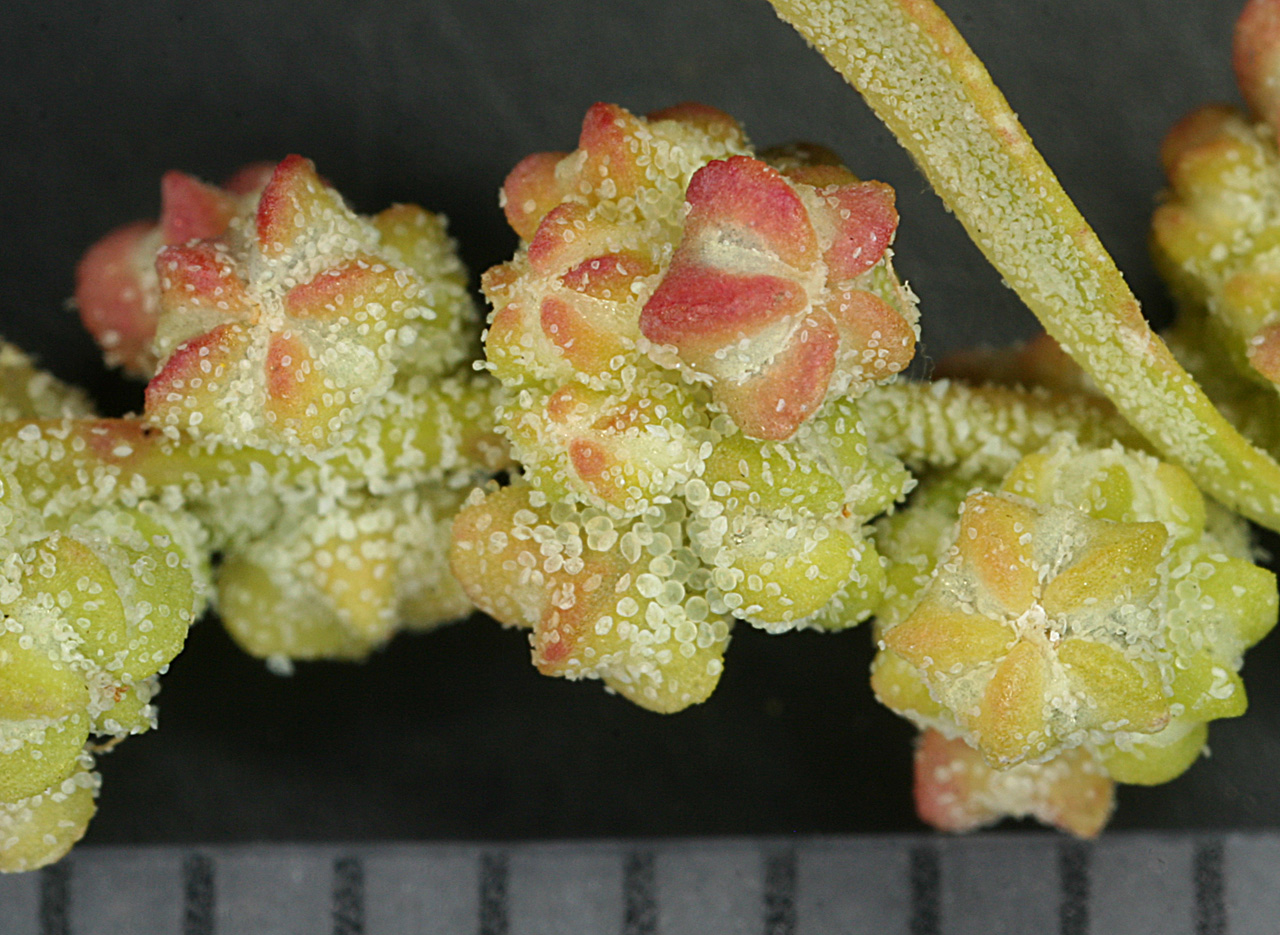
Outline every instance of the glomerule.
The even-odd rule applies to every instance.
[[[207,534],[192,516],[151,501],[50,495],[52,490],[76,488],[77,472],[67,470],[67,449],[76,445],[71,423],[89,419],[82,397],[37,371],[14,349],[6,345],[0,355],[5,423],[0,440],[0,726],[0,871],[33,869],[61,856],[82,834],[93,812],[98,779],[92,771],[95,752],[154,726],[157,676],[181,650],[188,628],[205,607],[208,589]]]
[[[353,213],[306,159],[289,157],[273,169],[250,167],[225,192],[174,172],[164,177],[163,219],[114,232],[89,251],[80,268],[79,309],[111,361],[150,375],[143,416],[95,420],[80,399],[6,347],[0,429],[0,759],[0,870],[30,869],[57,858],[81,836],[94,809],[93,753],[155,725],[156,675],[178,654],[191,625],[212,597],[231,635],[249,652],[271,660],[363,657],[403,627],[425,629],[466,615],[472,607],[446,568],[448,525],[467,487],[506,465],[506,447],[493,431],[491,381],[466,369],[479,330],[462,269],[439,216],[402,204],[367,219]],[[157,274],[137,274],[150,252]],[[91,733],[109,738],[105,746],[86,743]]]
[[[785,150],[757,157],[734,119],[709,107],[686,104],[640,118],[615,105],[597,104],[586,115],[577,151],[534,155],[515,168],[502,190],[507,216],[524,241],[513,260],[486,273],[482,287],[494,308],[485,339],[487,366],[503,386],[498,421],[524,471],[512,487],[473,495],[454,525],[453,569],[475,602],[506,624],[531,628],[535,663],[548,674],[597,678],[643,706],[668,713],[705,699],[716,683],[734,619],[777,632],[804,626],[840,629],[870,615],[884,578],[864,523],[897,501],[912,481],[903,466],[868,442],[856,399],[868,386],[903,369],[915,348],[915,299],[893,274],[889,249],[897,221],[890,188],[860,181],[818,148]]]

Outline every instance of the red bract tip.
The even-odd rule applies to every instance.
[[[597,103],[590,108],[585,116],[579,140],[579,147],[586,156],[579,176],[583,183],[598,191],[606,198],[621,198],[633,193],[644,180],[644,169],[635,162],[640,145],[639,137],[646,132],[639,120],[624,108],[609,103]]]
[[[161,180],[161,227],[165,244],[171,245],[220,236],[226,229],[236,210],[236,201],[231,195],[188,174],[175,170],[166,173]]]
[[[278,255],[287,249],[315,222],[317,214],[335,208],[335,198],[318,175],[312,161],[297,155],[289,155],[278,164],[259,201],[257,212],[257,230],[260,249],[270,255]]]
[[[502,187],[504,213],[512,229],[523,239],[531,239],[542,219],[565,195],[555,175],[556,166],[567,154],[558,152],[544,152],[530,155],[517,164],[507,176]]]
[[[154,286],[149,288],[143,280],[157,245],[157,227],[149,222],[137,222],[116,229],[93,245],[84,255],[77,267],[75,301],[84,326],[104,349],[110,362],[122,364],[132,370],[141,371],[155,327],[155,305]]]
[[[728,241],[738,247],[775,255],[781,261],[799,270],[807,270],[817,258],[817,240],[805,207],[796,193],[779,172],[751,157],[739,156],[710,163],[695,174],[689,184],[685,199],[689,209],[682,246],[688,245],[702,252],[720,242]]]
[[[159,293],[153,268],[160,246],[175,246],[222,236],[238,211],[248,210],[247,199],[265,185],[274,169],[265,163],[254,163],[238,171],[221,189],[185,173],[171,170],[161,180],[161,216],[159,224],[137,223],[115,230],[87,252],[77,271],[76,301],[85,326],[105,350],[107,362],[123,366],[136,376],[151,376],[154,367],[150,346],[155,333]]]
[[[882,259],[895,233],[898,222],[893,188],[882,183],[868,182],[843,185],[822,190],[818,194],[825,209],[821,213],[834,228],[831,245],[824,254],[829,280],[838,281],[854,278],[869,270]]]

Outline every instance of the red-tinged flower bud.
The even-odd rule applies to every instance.
[[[162,362],[147,391],[147,417],[166,427],[233,444],[329,451],[351,437],[357,422],[376,408],[398,375],[438,375],[466,357],[463,326],[470,316],[463,276],[448,248],[442,224],[420,209],[401,205],[371,219],[355,215],[305,158],[290,155],[276,167],[241,235],[164,249],[158,260],[161,312],[155,345]]]
[[[138,222],[120,227],[89,248],[77,267],[75,302],[85,326],[102,348],[109,365],[120,366],[133,376],[150,377],[155,373],[156,361],[151,349],[159,306],[159,286],[154,265],[162,247],[186,245],[192,241],[220,237],[236,215],[248,211],[271,176],[271,164],[253,163],[237,171],[221,188],[179,171],[169,171],[161,179],[161,214],[158,222]]]
[[[872,270],[884,261],[897,223],[892,190],[882,184],[853,182],[821,188],[795,182],[758,160],[740,156],[708,164],[691,179],[686,196],[688,212],[683,235],[665,278],[646,304],[639,321],[642,333],[657,345],[674,347],[677,358],[693,377],[710,383],[712,394],[746,434],[761,439],[788,440],[832,393],[843,393],[901,370],[914,354],[914,324],[865,286]]]
[[[1077,748],[1043,764],[1026,764],[1002,771],[990,768],[979,753],[961,739],[947,739],[941,732],[931,729],[921,735],[916,748],[914,767],[914,793],[917,812],[923,822],[943,831],[964,832],[990,825],[1005,817],[1030,817],[1083,838],[1093,837],[1104,827],[1114,807],[1114,783],[1090,751]]]

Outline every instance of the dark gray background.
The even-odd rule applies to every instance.
[[[639,112],[694,98],[733,112],[762,146],[803,137],[833,146],[859,174],[895,184],[902,216],[897,265],[922,297],[927,357],[977,343],[999,344],[1032,333],[1034,325],[856,96],[761,0],[305,2],[8,3],[0,5],[0,329],[61,375],[91,387],[108,413],[136,407],[140,393],[105,371],[64,303],[78,254],[113,225],[157,211],[159,174],[176,167],[216,180],[246,161],[303,152],[363,211],[412,200],[446,213],[476,274],[513,249],[495,198],[505,172],[528,151],[573,148],[582,114],[594,100],[611,100]],[[432,635],[401,637],[366,665],[310,664],[283,680],[236,652],[213,620],[199,625],[163,683],[160,732],[127,743],[100,763],[106,782],[91,842],[325,839],[408,839],[875,831],[911,828],[909,727],[875,705],[866,684],[867,634],[766,636],[739,626],[720,689],[705,706],[670,718],[647,714],[589,685],[539,678],[528,664],[524,636],[479,618]],[[1200,102],[1236,98],[1228,67],[1229,34],[1239,0],[949,0],[946,4],[1158,322],[1169,305],[1146,256],[1146,222],[1159,187],[1157,144],[1172,121]],[[1115,827],[1178,828],[1262,826],[1280,824],[1280,691],[1270,685],[1279,662],[1276,638],[1252,654],[1246,673],[1255,710],[1212,731],[1213,755],[1169,787],[1122,790]]]

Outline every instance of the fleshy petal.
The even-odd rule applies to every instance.
[[[755,253],[775,256],[783,263],[799,271],[808,270],[818,257],[817,239],[806,208],[794,189],[778,171],[751,157],[737,156],[712,162],[693,175],[686,193],[688,211],[682,248],[704,263],[718,263],[723,252],[732,255]]]
[[[615,332],[594,326],[590,318],[573,304],[553,295],[543,300],[540,312],[541,329],[546,336],[565,356],[575,369],[584,373],[605,373],[610,371],[613,358],[624,350]]]
[[[178,347],[147,386],[145,394],[145,409],[147,416],[162,423],[172,423],[180,427],[194,425],[215,429],[224,423],[225,415],[218,406],[218,389],[226,381],[233,378],[241,370],[251,339],[244,327],[235,322],[218,326]]]
[[[262,252],[269,257],[277,257],[298,246],[301,239],[313,239],[330,233],[350,219],[350,214],[339,196],[317,175],[313,162],[300,156],[290,155],[280,162],[259,200],[256,217],[258,245]]]
[[[121,363],[132,371],[141,372],[148,368],[148,348],[156,327],[156,302],[154,279],[148,284],[148,270],[153,270],[156,250],[159,246],[159,232],[155,224],[138,222],[114,230],[92,246],[80,261],[76,271],[75,303],[84,325],[106,352],[108,361]]]
[[[260,193],[270,181],[275,171],[276,163],[263,161],[246,164],[239,169],[223,182],[222,188],[231,194],[243,196]]]
[[[1200,187],[1202,173],[1197,170],[1198,164],[1219,161],[1222,156],[1237,148],[1229,129],[1244,124],[1243,116],[1236,108],[1225,105],[1211,105],[1197,109],[1181,119],[1168,133],[1161,144],[1160,155],[1162,165],[1174,192],[1182,196],[1194,196]]]
[[[828,267],[828,277],[831,282],[839,282],[860,276],[881,261],[893,238],[898,224],[894,190],[884,183],[867,182],[822,189],[818,193],[818,203],[823,209],[814,216],[813,223],[820,228],[830,224],[830,244],[822,255]]]
[[[563,675],[582,671],[584,651],[589,644],[599,654],[619,651],[621,642],[613,629],[605,632],[613,639],[601,641],[595,631],[597,623],[620,598],[615,587],[625,570],[625,564],[616,556],[594,554],[583,562],[581,570],[571,575],[560,574],[531,637],[534,665],[545,675]]]
[[[619,251],[586,259],[562,275],[561,282],[566,288],[598,299],[619,301],[630,298],[632,286],[638,278],[651,275],[657,271],[650,260],[634,251]]]
[[[928,674],[948,675],[999,659],[1008,651],[1015,638],[1013,630],[1004,624],[979,615],[954,611],[926,599],[907,620],[887,632],[883,639],[887,647]]]
[[[728,379],[718,381],[713,388],[714,395],[746,435],[754,438],[779,441],[791,438],[799,428],[823,404],[835,368],[838,337],[828,318],[815,315],[802,322],[797,334],[768,365],[742,380]]]
[[[1034,601],[1038,577],[1032,562],[1031,534],[1037,522],[1037,514],[1030,508],[1006,498],[983,492],[972,494],[965,502],[957,538],[957,548],[964,561],[973,568],[980,583],[994,600],[1014,616],[1024,613]]]
[[[1094,719],[1092,726],[1118,725],[1127,730],[1149,732],[1161,729],[1168,723],[1171,713],[1159,672],[1154,665],[1137,663],[1128,659],[1117,649],[1094,640],[1073,638],[1062,641],[1057,650],[1057,655],[1070,677],[1085,697]]]
[[[982,759],[980,754],[960,739],[948,739],[934,729],[923,732],[915,753],[915,802],[920,819],[940,830],[962,832],[982,827],[1005,817],[1030,816],[1081,837],[1094,837],[1107,822],[1114,804],[1114,784],[1094,757],[1082,749],[1071,750],[1043,764],[1025,764],[1003,771],[991,769]]]
[[[622,107],[606,103],[596,103],[588,110],[584,118],[579,139],[579,146],[584,159],[580,174],[581,182],[606,199],[619,199],[632,194],[645,181],[644,168],[637,164],[636,156],[640,146],[640,137],[648,134],[636,117]]]
[[[729,273],[713,267],[683,264],[676,261],[659,287],[646,304],[641,316],[641,332],[654,343],[674,345],[696,367],[722,350],[752,340],[761,332],[805,310],[808,300],[801,286],[792,280],[768,275],[747,276]],[[755,349],[742,348],[742,352],[757,354]]]
[[[546,411],[552,427],[557,430],[568,459],[568,467],[576,478],[599,497],[610,502],[620,502],[625,497],[627,481],[622,467],[629,459],[629,450],[625,438],[627,432],[642,423],[640,409],[576,384],[570,384],[557,391],[547,400]]]
[[[1280,3],[1275,0],[1250,0],[1236,22],[1233,49],[1233,64],[1239,86],[1255,115],[1267,120],[1273,127],[1280,126],[1276,111],[1280,108],[1280,91],[1276,88],[1280,75]]]
[[[1261,329],[1250,339],[1247,353],[1250,364],[1265,378],[1276,383],[1280,383],[1280,322]]]
[[[1048,744],[1045,708],[1047,665],[1042,649],[1031,641],[1023,640],[1016,643],[995,671],[984,692],[977,717],[971,722],[978,738],[979,748],[988,761],[994,765],[1005,767],[1020,762]]]
[[[52,658],[46,650],[24,645],[19,634],[11,632],[0,633],[0,670],[4,677],[0,681],[0,719],[12,721],[36,718],[62,718],[87,708],[90,700],[83,676],[60,659]]]
[[[447,232],[447,222],[443,217],[414,204],[394,204],[368,219],[378,233],[383,248],[389,248],[393,259],[415,271],[429,284],[439,277],[466,287],[468,279],[466,270],[453,254],[454,246]]]
[[[396,304],[411,302],[416,296],[418,290],[410,277],[374,257],[364,256],[326,269],[309,282],[294,287],[284,297],[285,311],[291,317],[316,321],[355,323],[363,320],[370,325],[375,321],[386,322]],[[375,315],[361,309],[372,305],[381,306]]]
[[[651,123],[664,120],[673,120],[699,128],[712,138],[736,146],[742,145],[744,141],[742,129],[738,121],[729,114],[717,108],[694,101],[687,101],[646,114],[646,119]]]
[[[530,265],[538,273],[555,276],[566,273],[579,267],[583,262],[606,255],[626,253],[638,260],[639,256],[632,251],[615,226],[603,224],[592,216],[591,210],[581,204],[570,202],[559,205],[546,214],[529,244],[528,253]],[[648,262],[640,260],[647,268]]]
[[[530,512],[527,491],[512,486],[492,491],[465,504],[453,521],[449,565],[468,596],[480,610],[507,626],[531,628],[541,619],[546,598],[545,579],[538,567],[536,544],[512,534],[518,525],[516,518]]]
[[[840,335],[841,354],[851,357],[863,380],[882,380],[904,369],[914,356],[916,341],[915,331],[901,315],[876,295],[865,290],[857,289],[835,293],[824,306],[835,322]]]
[[[1127,601],[1141,601],[1159,585],[1156,567],[1163,557],[1168,540],[1167,532],[1161,523],[1114,523],[1103,521],[1096,525],[1085,552],[1072,565],[1057,575],[1045,586],[1043,600],[1044,609],[1052,616],[1080,611],[1086,607],[1109,608]]]
[[[192,240],[214,238],[223,234],[237,209],[236,199],[221,189],[205,183],[190,175],[174,170],[166,173],[161,179],[161,226],[165,243],[169,245],[184,244]]]
[[[162,303],[166,309],[187,310],[194,308],[216,309],[233,318],[249,317],[251,306],[242,282],[228,261],[221,254],[214,243],[200,243],[189,246],[173,246],[164,248],[157,257],[156,266],[159,277]]]
[[[543,152],[530,155],[519,162],[506,178],[502,187],[502,206],[508,223],[521,238],[527,240],[532,238],[544,216],[561,201],[565,194],[555,176],[555,167],[568,154],[560,152]]]
[[[307,442],[322,442],[329,434],[331,425],[341,418],[343,411],[351,401],[350,396],[337,391],[341,389],[331,377],[330,370],[322,366],[305,338],[296,331],[285,330],[272,334],[268,342],[266,360],[266,393],[265,408],[277,431]]]

